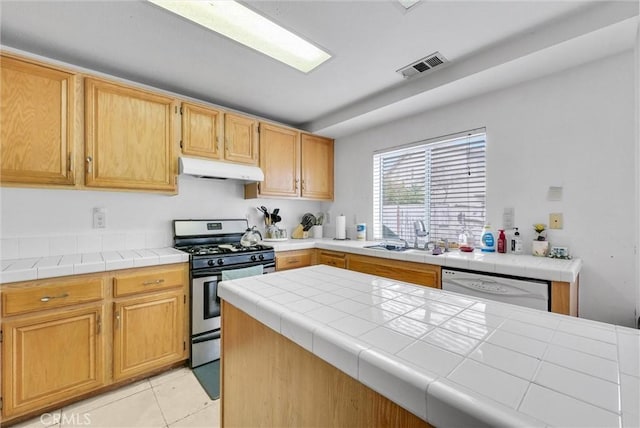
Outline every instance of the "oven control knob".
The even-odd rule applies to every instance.
[[[262,260],[260,261],[264,260],[264,255],[262,254],[259,255],[259,260]]]
[[[255,262],[257,260],[256,255],[251,255],[250,259]]]
[[[207,262],[209,266],[213,266],[214,264],[214,260],[208,260],[208,262]]]
[[[223,265],[224,263],[223,259],[218,259],[217,262],[218,265]]]

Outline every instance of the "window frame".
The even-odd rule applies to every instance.
[[[487,149],[487,136],[485,127],[427,139],[412,143],[378,150],[373,153],[373,239],[404,239],[411,242],[414,238],[413,222],[417,219],[423,220],[429,232],[427,240],[431,241],[445,238],[457,241],[459,234],[465,230],[477,241],[480,237],[482,226],[486,221]],[[435,209],[433,199],[436,199],[431,177],[435,168],[443,169],[445,161],[434,161],[432,154],[436,150],[440,154],[452,146],[466,146],[466,161],[454,161],[453,167],[464,165],[468,170],[469,178],[474,170],[473,186],[468,178],[466,182],[467,191],[463,195],[463,200],[457,197],[459,212],[465,214],[458,224],[460,230],[454,233],[451,227],[438,229],[432,216]],[[410,159],[412,152],[416,153],[425,150],[424,201],[414,205],[422,205],[422,207],[408,207],[405,213],[398,209],[402,204],[397,205],[398,217],[395,232],[385,225],[384,202],[385,196],[389,198],[389,193],[385,194],[383,187],[399,183],[408,187],[401,178],[393,178],[385,182],[383,175],[398,167],[388,165],[395,163],[405,162],[415,168],[416,162]],[[459,172],[451,172],[451,180],[457,185],[459,190],[461,177]],[[394,173],[399,176],[413,173],[399,170]],[[384,236],[387,231],[393,231],[396,236]],[[421,218],[411,219],[412,208],[414,214]],[[386,159],[390,164],[382,165]],[[470,192],[470,185],[475,192]],[[456,197],[451,203],[455,205]],[[399,218],[406,214],[407,218]],[[445,211],[446,216],[452,216]],[[459,151],[453,149],[454,154]],[[471,155],[473,146],[473,158]]]

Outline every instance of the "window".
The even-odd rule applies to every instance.
[[[447,239],[456,242],[463,231],[470,235],[474,243],[479,242],[485,220],[486,170],[485,153],[486,135],[484,129],[462,134],[424,141],[407,147],[398,148],[374,154],[374,226],[374,239],[405,239],[411,243],[415,236],[414,221],[423,220],[429,233],[429,240]]]

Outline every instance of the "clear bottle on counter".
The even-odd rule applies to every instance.
[[[523,244],[517,227],[515,227],[514,230],[515,231],[512,239],[511,240],[511,252],[515,254],[522,254],[523,252]]]

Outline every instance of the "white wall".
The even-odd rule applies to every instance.
[[[391,123],[336,141],[336,200],[330,208],[334,213],[344,212],[349,222],[355,219],[372,224],[372,151],[479,127],[487,128],[487,219],[496,227],[501,225],[503,208],[515,207],[515,223],[522,230],[525,243],[533,238],[532,223],[548,223],[549,212],[564,213],[564,229],[549,231],[551,245],[567,245],[574,256],[582,258],[584,263],[580,278],[579,309],[583,317],[629,326],[633,325],[636,291],[635,278],[638,259],[634,254],[637,218],[634,201],[639,196],[636,192],[635,134],[634,51],[628,51],[619,55],[478,97]],[[563,201],[547,202],[547,189],[551,185],[564,187]]]
[[[639,23],[636,33],[635,56],[635,84],[636,106],[636,166],[637,170],[636,181],[636,214],[638,219],[640,219],[640,25]],[[640,249],[636,248],[637,261],[636,272],[636,327],[640,329]],[[637,241],[640,245],[640,225],[637,224]]]
[[[147,236],[153,236],[153,244],[172,245],[172,220],[190,218],[244,218],[249,215],[249,225],[255,224],[264,231],[263,216],[257,211],[256,206],[264,205],[271,211],[278,207],[283,220],[278,226],[287,228],[290,234],[305,212],[318,213],[321,203],[298,200],[266,199],[244,199],[243,186],[239,181],[203,179],[186,176],[179,176],[179,195],[173,196],[134,192],[27,189],[0,187],[0,233],[4,254],[0,254],[0,258],[10,258],[15,249],[11,242],[16,238],[57,236],[70,234],[96,237],[123,232],[147,232]],[[92,229],[92,207],[105,207],[107,214],[107,229]]]

